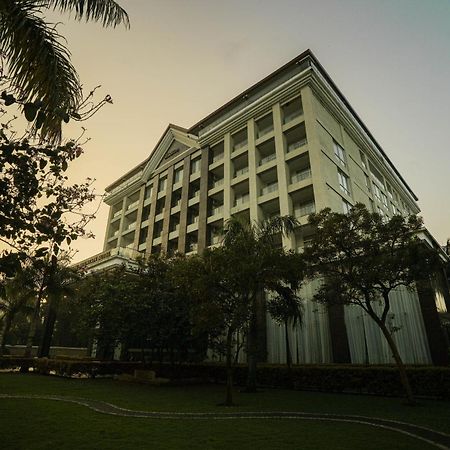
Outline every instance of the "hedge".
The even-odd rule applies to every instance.
[[[397,369],[393,366],[326,365],[312,365],[294,366],[289,374],[286,366],[261,364],[257,370],[257,381],[260,386],[283,388],[291,388],[299,390],[314,390],[324,392],[346,392],[372,394],[388,396],[402,396],[402,390]],[[59,376],[71,377],[80,374],[90,377],[124,374],[133,374],[135,369],[151,369],[156,371],[157,376],[171,379],[174,383],[179,384],[185,380],[216,383],[224,383],[226,378],[225,367],[217,363],[189,364],[146,364],[139,362],[102,361],[67,359],[25,358],[3,357],[0,361],[0,369],[17,368],[24,366],[33,367],[34,371],[44,374],[53,373]],[[417,396],[423,396],[450,399],[450,367],[416,366],[408,366],[407,370],[413,391]],[[234,381],[236,385],[245,385],[247,374],[247,365],[237,365],[234,370]]]

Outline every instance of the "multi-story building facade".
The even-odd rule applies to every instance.
[[[94,269],[125,261],[140,253],[185,253],[200,252],[208,246],[220,245],[220,231],[227,220],[236,214],[256,223],[275,215],[294,215],[301,225],[291,236],[281,238],[284,248],[300,251],[312,237],[306,220],[310,213],[327,207],[345,213],[355,202],[362,202],[371,210],[388,217],[397,214],[418,213],[417,197],[312,53],[306,51],[190,128],[169,125],[149,157],[107,188],[106,202],[110,207],[103,253],[84,262]],[[332,362],[381,363],[390,361],[389,350],[377,328],[359,309],[355,307],[327,309],[312,302],[306,302],[304,328],[291,329],[291,339],[294,343],[294,361],[312,363]],[[405,360],[411,363],[438,362],[443,346],[436,312],[430,324],[425,320],[424,309],[435,309],[434,300],[421,298],[416,292],[399,290],[392,304],[391,322],[399,329],[396,338]],[[266,331],[268,362],[285,362],[283,331],[268,318]],[[305,288],[304,296],[311,298],[315,283]],[[447,298],[439,303],[444,308]]]

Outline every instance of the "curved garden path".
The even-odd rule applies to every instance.
[[[425,442],[442,450],[450,450],[450,435],[424,427],[404,422],[364,416],[298,412],[269,411],[257,412],[208,412],[204,413],[186,412],[157,412],[130,410],[103,401],[84,398],[59,396],[37,395],[20,395],[0,394],[0,399],[35,399],[68,402],[84,406],[99,413],[127,417],[159,419],[193,420],[268,419],[293,419],[357,423],[398,432]]]

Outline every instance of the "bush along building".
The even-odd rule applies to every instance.
[[[371,210],[387,217],[397,214],[407,215],[419,213],[416,196],[313,54],[307,50],[188,129],[170,124],[148,158],[108,187],[106,202],[110,207],[103,252],[81,263],[93,271],[125,263],[130,265],[137,255],[163,252],[168,254],[200,252],[209,246],[220,245],[220,232],[226,220],[235,215],[256,222],[275,215],[294,215],[301,225],[291,236],[281,238],[285,248],[301,251],[311,238],[307,216],[326,207],[345,213],[357,202],[363,203]],[[307,300],[303,327],[290,329],[293,363],[388,363],[392,361],[388,347],[377,326],[357,307],[329,309]],[[445,313],[450,306],[448,291],[443,283],[436,283],[429,289],[420,293],[399,289],[394,293],[389,321],[397,329],[395,337],[404,361],[413,364],[446,363],[447,346],[437,313]],[[286,361],[284,330],[267,317],[265,334],[268,363],[282,363]],[[303,296],[311,298],[315,287],[313,283],[304,288]],[[439,245],[425,231],[427,243],[439,249]]]

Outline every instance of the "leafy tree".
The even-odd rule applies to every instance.
[[[73,297],[75,292],[75,284],[79,279],[79,275],[74,268],[68,267],[67,262],[60,260],[52,266],[49,272],[45,288],[46,309],[43,327],[43,335],[38,350],[38,357],[48,357],[49,355],[55,324],[60,303],[63,299],[67,301],[68,297]]]
[[[158,352],[160,362],[163,358],[163,351],[166,350],[172,364],[176,361],[185,360],[190,352],[197,354],[203,350],[200,340],[194,335],[192,319],[190,298],[178,283],[179,266],[184,264],[184,257],[179,256],[171,258],[164,255],[152,255],[147,260],[143,261],[137,273],[138,279],[138,291],[135,300],[136,304],[132,312],[133,330],[130,330],[130,335],[142,345]]]
[[[7,107],[16,102],[21,105],[26,118],[33,123],[35,130],[40,129],[41,136],[55,143],[61,141],[61,122],[68,122],[70,118],[81,119],[80,109],[83,105],[81,84],[77,73],[70,60],[70,53],[63,43],[63,38],[57,31],[56,26],[45,21],[44,10],[49,9],[57,10],[63,13],[74,12],[76,20],[83,20],[101,22],[105,27],[123,24],[128,27],[129,21],[126,13],[114,0],[0,0],[0,54],[5,66],[0,74],[4,90],[1,97]]]
[[[6,338],[13,323],[15,318],[21,313],[29,313],[31,309],[31,302],[35,295],[32,273],[26,270],[20,270],[13,278],[5,279],[0,287],[0,310],[3,314],[2,321],[2,325],[0,333],[0,356],[5,353]]]
[[[237,255],[236,269],[243,270],[248,276],[242,279],[242,284],[238,292],[247,293],[251,309],[250,319],[247,334],[248,371],[247,392],[256,392],[256,374],[258,355],[260,351],[258,343],[258,318],[263,314],[265,291],[282,292],[286,295],[288,291],[296,289],[302,277],[300,256],[292,252],[287,252],[281,247],[280,237],[291,233],[298,224],[297,220],[290,216],[277,216],[264,221],[260,224],[252,224],[233,218],[227,222],[224,232],[223,246],[230,252]]]
[[[179,285],[192,300],[192,312],[197,332],[207,333],[210,348],[225,354],[227,378],[225,405],[229,406],[233,404],[232,392],[233,382],[233,352],[236,333],[242,332],[247,328],[251,313],[251,299],[252,294],[248,289],[248,280],[252,275],[250,267],[242,263],[242,256],[237,252],[225,247],[220,247],[206,251],[202,255],[193,256],[178,262],[176,276]]]
[[[92,273],[88,275],[80,282],[77,290],[76,299],[82,313],[80,318],[85,328],[89,330],[97,346],[97,356],[107,359],[111,358],[115,347],[120,343],[128,326],[125,321],[127,314],[127,306],[132,299],[136,290],[130,277],[124,266],[113,270]]]
[[[272,318],[279,324],[284,326],[285,335],[286,357],[286,363],[290,374],[292,365],[292,356],[290,348],[289,334],[288,332],[289,326],[295,327],[303,325],[303,306],[301,298],[292,289],[281,286],[278,290],[277,295],[269,299],[268,304],[268,311]],[[297,285],[296,290],[300,289]]]
[[[83,213],[83,207],[96,198],[91,188],[93,180],[89,179],[84,183],[69,185],[65,173],[70,162],[79,157],[84,150],[73,140],[60,146],[53,146],[42,144],[33,144],[26,140],[20,141],[12,141],[0,134],[0,240],[6,245],[6,249],[0,252],[0,272],[12,277],[18,268],[18,261],[32,258],[36,259],[58,254],[60,248],[63,243],[69,244],[79,236],[91,236],[85,230],[85,226],[95,215]]]
[[[435,253],[427,248],[415,234],[424,227],[421,218],[414,216],[407,217],[395,216],[386,221],[378,214],[369,212],[363,204],[356,204],[348,214],[335,213],[328,208],[310,216],[309,221],[315,230],[312,244],[305,252],[305,256],[310,263],[313,276],[323,276],[323,282],[315,296],[315,300],[327,304],[357,305],[362,308],[379,327],[389,346],[398,369],[408,403],[414,403],[413,395],[402,359],[387,321],[391,303],[390,293],[401,286],[413,290],[419,280],[428,279],[436,271],[437,258]]]

